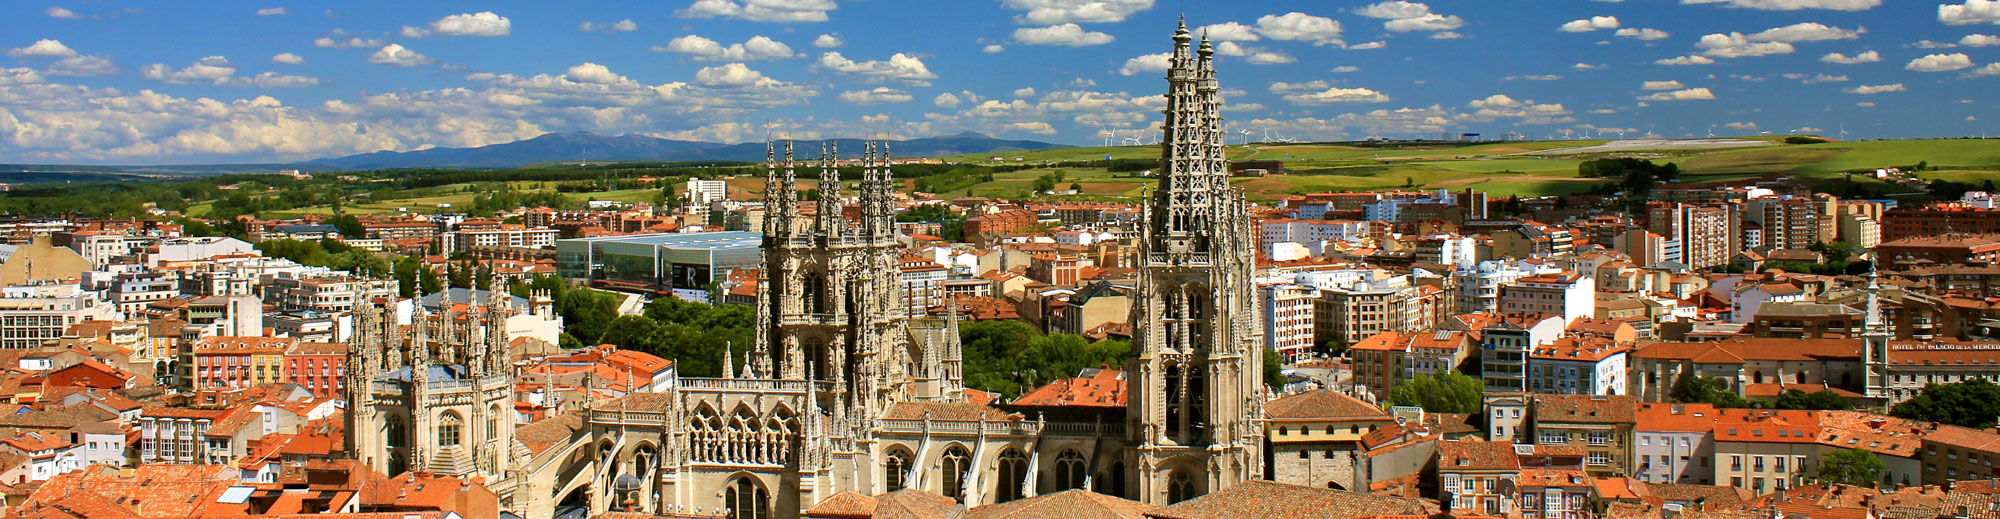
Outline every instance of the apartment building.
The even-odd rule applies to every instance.
[[[1584,470],[1594,477],[1614,477],[1632,473],[1630,444],[1636,424],[1637,399],[1627,395],[1537,395],[1532,396],[1529,410],[1531,427],[1529,434],[1537,447],[1568,446],[1582,448],[1586,459]]]

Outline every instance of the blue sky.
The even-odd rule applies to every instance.
[[[273,2],[6,2],[0,17],[0,162],[126,164],[283,161],[377,151],[486,145],[553,132],[586,131],[734,143],[776,137],[919,137],[968,131],[1072,144],[1152,140],[1164,84],[1160,72],[1177,16],[1217,38],[1230,129],[1307,140],[1519,132],[1533,138],[1603,132],[1681,137],[1810,131],[1862,139],[2000,134],[1992,92],[2000,83],[2000,6],[1995,0],[1594,0],[1157,2],[1153,0],[662,0],[642,2],[353,2],[300,4]]]

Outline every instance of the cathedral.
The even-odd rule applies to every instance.
[[[456,319],[419,315],[407,336],[367,309],[357,308],[355,346],[368,352],[350,361],[352,454],[388,474],[414,469],[486,478],[512,513],[534,519],[618,511],[743,519],[792,518],[841,492],[872,496],[913,488],[976,507],[1079,487],[1159,505],[1181,501],[1261,476],[1262,378],[1247,203],[1228,183],[1212,49],[1204,37],[1197,47],[1184,22],[1176,33],[1168,78],[1160,184],[1146,199],[1132,314],[1134,358],[1125,366],[1126,407],[1087,411],[972,402],[965,387],[955,307],[945,319],[911,319],[904,311],[889,148],[884,142],[865,145],[853,194],[845,192],[837,148],[799,159],[791,143],[767,152],[761,272],[756,299],[754,348],[720,378],[679,378],[670,390],[582,403],[579,410],[515,428],[491,425],[507,405],[508,368],[491,324],[510,311],[496,302]],[[807,201],[797,182],[816,173],[818,195]]]

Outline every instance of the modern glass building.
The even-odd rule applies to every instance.
[[[706,288],[713,282],[724,280],[732,269],[760,267],[761,234],[754,232],[708,232],[704,233],[666,233],[558,240],[556,244],[558,274],[564,278],[585,279],[591,287],[630,292],[652,294],[671,294],[692,300],[706,300]]]

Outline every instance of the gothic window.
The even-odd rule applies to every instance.
[[[1191,477],[1186,469],[1177,469],[1170,473],[1168,484],[1168,503],[1176,503],[1197,497],[1195,484]]]
[[[889,451],[884,464],[886,487],[891,492],[904,489],[907,485],[907,478],[910,467],[910,455],[907,451],[900,448],[894,448]]]
[[[965,490],[964,486],[970,464],[970,454],[963,446],[953,445],[944,452],[941,462],[941,467],[943,474],[943,482],[942,493],[962,503],[965,497]]]
[[[486,423],[485,438],[492,439],[499,437],[499,424],[501,413],[500,409],[498,405],[490,406],[486,418]]]
[[[1023,483],[1027,473],[1028,465],[1026,457],[1019,450],[1009,449],[999,456],[997,469],[998,477],[996,502],[1005,502],[1019,499],[1023,497]]]
[[[389,473],[399,475],[407,469],[405,459],[406,449],[408,445],[408,434],[400,417],[390,416],[387,421],[384,432],[389,461],[388,465]]]
[[[728,519],[767,519],[771,518],[768,492],[752,478],[744,477],[735,480],[725,489],[724,502]]]
[[[436,428],[437,438],[437,445],[441,447],[459,445],[461,441],[461,430],[463,426],[463,420],[457,412],[447,411],[440,415]]]
[[[1055,491],[1083,488],[1087,469],[1087,463],[1083,456],[1076,450],[1065,450],[1057,457],[1055,469]]]
[[[804,301],[807,305],[806,314],[821,314],[827,312],[827,281],[822,274],[807,273],[805,283]]]
[[[806,367],[807,377],[812,380],[826,380],[830,378],[826,374],[828,359],[827,353],[828,349],[820,339],[810,339],[805,342],[809,363]]]

